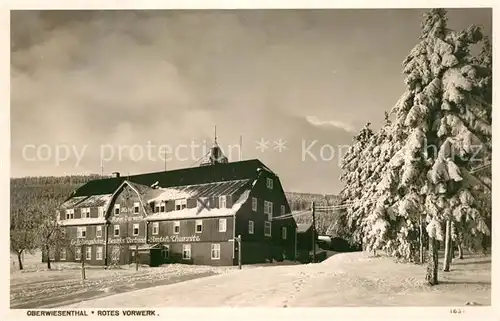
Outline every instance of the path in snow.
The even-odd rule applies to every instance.
[[[389,258],[371,258],[364,252],[338,254],[320,264],[262,267],[232,272],[227,274],[192,280],[167,286],[161,286],[119,294],[75,304],[69,307],[104,308],[137,307],[298,307],[359,306],[463,306],[468,301],[473,301],[483,305],[490,305],[491,281],[491,258],[483,257],[473,257],[455,262],[452,266],[453,270],[447,273],[440,272],[441,285],[434,287],[429,287],[424,284],[425,267],[408,264],[396,264]]]

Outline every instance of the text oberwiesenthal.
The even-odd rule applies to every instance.
[[[27,316],[37,317],[50,316],[61,317],[76,316],[80,316],[84,317],[89,316],[113,316],[117,317],[122,316],[157,316],[156,311],[152,310],[89,310],[27,310]]]

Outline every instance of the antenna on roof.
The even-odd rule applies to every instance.
[[[163,151],[163,154],[162,154],[164,158],[164,171],[167,171],[167,162],[166,153],[167,155],[166,147]]]
[[[216,125],[214,125],[214,145],[217,145],[217,138]]]
[[[101,167],[101,176],[104,176],[104,170],[103,163],[102,154],[100,159]]]
[[[239,151],[240,152],[239,155],[239,161],[240,161],[244,160],[242,158],[242,135],[240,135]]]

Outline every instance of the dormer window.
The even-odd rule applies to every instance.
[[[177,199],[179,200],[175,200],[175,209],[177,210],[181,210],[186,208],[187,206],[187,200],[185,199]]]
[[[162,201],[160,204],[160,212],[166,212],[166,206],[165,201]]]
[[[90,218],[90,208],[82,208],[81,211],[81,218]]]
[[[138,214],[139,212],[139,202],[134,202],[134,214]]]
[[[67,209],[66,212],[66,219],[73,219],[74,217],[74,209]]]
[[[105,207],[101,206],[99,207],[98,208],[98,217],[104,217],[104,211],[105,213],[104,209],[104,208]]]
[[[219,208],[226,208],[226,197],[224,194],[223,196],[219,196]]]
[[[115,215],[119,215],[120,213],[120,204],[115,204],[114,207],[114,213]]]
[[[273,189],[273,179],[271,178],[266,178],[266,187],[269,189]]]

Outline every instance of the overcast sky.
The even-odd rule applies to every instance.
[[[227,150],[239,143],[239,136],[243,137],[243,159],[258,158],[279,175],[286,190],[307,192],[336,193],[340,190],[338,157],[343,145],[349,145],[354,133],[369,120],[378,128],[386,110],[392,107],[404,90],[401,63],[418,40],[422,10],[291,10],[92,12],[12,12],[11,86],[12,176],[101,173],[101,156],[105,158],[104,172],[138,173],[164,170],[164,163],[159,157],[161,144],[170,146],[167,165],[169,169],[191,166],[204,152],[194,145],[211,145],[216,123],[219,143],[233,162],[239,159],[237,149]],[[491,9],[455,9],[448,12],[449,28],[460,29],[479,23],[491,35]],[[256,149],[259,139],[270,142],[264,151]],[[286,149],[276,150],[274,141],[281,138]]]

